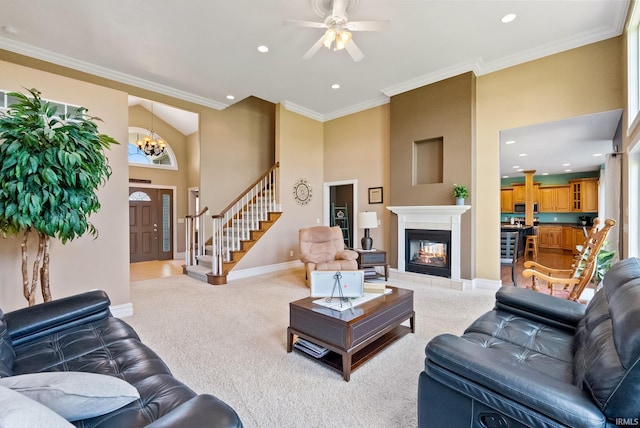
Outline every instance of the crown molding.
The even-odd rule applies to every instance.
[[[113,70],[78,60],[74,58],[62,55],[3,37],[0,37],[0,49],[2,49],[62,66],[119,82],[125,84],[148,90],[179,99],[219,110],[225,109],[229,105],[220,102],[188,92],[180,90]]]
[[[324,115],[291,102],[287,101],[282,102],[283,106],[288,110],[310,118],[320,122],[324,122],[345,116],[389,103],[389,97],[382,95],[381,96],[329,113]]]
[[[522,51],[508,57],[498,60],[484,63],[478,62],[476,75],[487,74],[521,64],[577,48],[585,46],[619,36],[623,31],[608,27],[601,27],[590,32],[583,34],[578,37],[572,37],[546,44],[530,50]]]
[[[342,109],[337,110],[328,114],[324,115],[324,121],[327,121],[342,117],[382,105],[390,103],[389,97],[385,95],[381,95],[377,97]]]
[[[389,97],[437,82],[458,75],[471,71],[475,71],[477,65],[480,60],[475,60],[462,63],[436,71],[436,72],[424,75],[381,90],[382,93]]]
[[[421,87],[468,72],[472,71],[478,76],[490,73],[569,50],[605,40],[622,34],[624,19],[620,23],[616,28],[608,27],[595,29],[578,37],[572,37],[550,43],[537,48],[524,51],[496,61],[486,62],[480,57],[475,60],[462,63],[421,76],[381,90],[389,97]]]
[[[321,114],[291,102],[284,100],[286,101],[282,101],[282,104],[286,110],[297,113],[317,121],[322,122],[324,121],[324,116]]]

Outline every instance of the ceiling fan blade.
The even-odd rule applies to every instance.
[[[332,16],[337,17],[345,17],[346,15],[347,0],[333,0],[333,5]]]
[[[355,63],[363,59],[364,55],[360,49],[357,46],[353,40],[350,40],[347,44],[346,42],[345,48]]]
[[[310,59],[323,45],[324,34],[305,54],[302,59]]]
[[[284,23],[285,25],[289,25],[301,27],[316,28],[327,28],[326,24],[322,22],[305,21],[299,20],[285,20]]]
[[[390,21],[353,21],[347,23],[346,28],[352,31],[386,31],[390,29]]]

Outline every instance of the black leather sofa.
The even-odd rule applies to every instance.
[[[587,306],[526,289],[509,286],[502,287],[496,294],[495,308],[472,323],[461,337],[448,334],[437,336],[429,342],[426,348],[425,370],[419,376],[418,399],[418,419],[420,427],[589,427],[640,426],[640,260],[632,258],[617,263],[606,273],[602,287]]]
[[[76,426],[83,427],[119,428],[132,427],[243,427],[239,417],[231,407],[212,395],[198,395],[185,385],[174,378],[168,368],[155,352],[141,342],[135,331],[125,322],[112,316],[109,309],[110,301],[105,292],[92,291],[14,311],[3,315],[0,310],[0,377],[41,372],[71,371],[90,372],[118,377],[134,386],[138,391],[140,398],[120,409],[97,417],[73,422]]]

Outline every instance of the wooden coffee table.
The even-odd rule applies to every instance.
[[[351,372],[382,350],[409,332],[415,333],[415,313],[413,309],[413,291],[387,286],[393,292],[381,296],[353,308],[353,312],[349,309],[342,311],[333,310],[313,303],[317,298],[306,298],[290,303],[290,325],[287,330],[287,352],[293,351],[294,335],[315,343],[330,350],[328,354],[318,359],[300,351],[299,354],[324,364],[342,373],[345,381],[349,381]],[[400,325],[408,319],[410,326]]]

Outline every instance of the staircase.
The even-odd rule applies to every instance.
[[[227,283],[227,275],[281,216],[280,207],[277,201],[277,170],[280,164],[276,163],[273,167],[249,187],[220,213],[212,216],[213,226],[211,234],[205,242],[205,233],[204,229],[206,208],[196,215],[186,217],[187,221],[187,250],[186,263],[183,270],[188,275],[213,285],[222,285]]]

